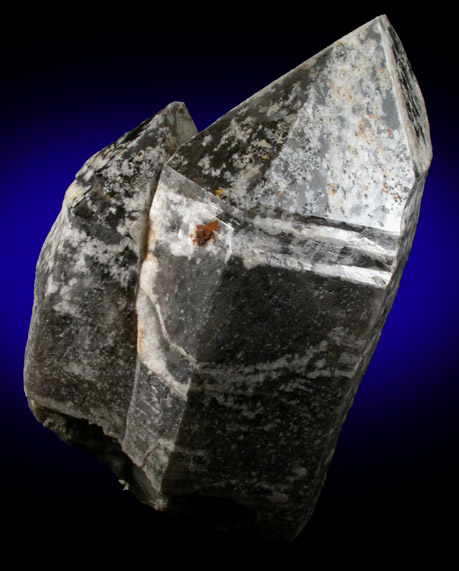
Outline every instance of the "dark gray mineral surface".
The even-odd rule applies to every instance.
[[[345,417],[374,350],[395,295],[413,241],[424,184],[432,156],[427,116],[421,92],[399,39],[384,15],[352,32],[257,93],[198,134],[182,103],[174,103],[90,159],[67,191],[62,209],[45,243],[37,265],[34,306],[25,361],[25,390],[34,415],[63,439],[106,462],[139,499],[157,509],[199,517],[219,527],[254,527],[272,539],[292,540],[300,533],[314,509]]]

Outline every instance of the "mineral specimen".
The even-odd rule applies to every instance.
[[[139,499],[157,509],[203,517],[219,527],[251,526],[273,539],[292,540],[300,533],[314,509],[342,425],[390,310],[414,236],[423,188],[432,157],[428,122],[422,95],[398,37],[386,17],[381,15],[338,41],[233,109],[199,134],[182,104],[175,103],[88,161],[66,193],[63,208],[44,245],[37,267],[35,298],[25,362],[25,390],[35,416],[67,442],[80,446],[107,463]]]

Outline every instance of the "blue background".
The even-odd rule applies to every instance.
[[[452,25],[440,10],[414,14],[373,5],[372,9],[297,13],[291,8],[266,10],[254,4],[254,15],[194,6],[189,15],[173,4],[148,16],[128,9],[113,19],[70,9],[54,23],[42,10],[11,21],[11,32],[2,46],[1,239],[4,254],[1,283],[1,356],[0,413],[2,514],[13,537],[45,542],[52,538],[69,547],[95,545],[97,553],[129,550],[133,546],[154,551],[171,542],[186,547],[190,557],[214,547],[239,553],[243,549],[257,558],[281,554],[286,565],[293,554],[320,554],[326,563],[340,544],[373,546],[372,558],[399,547],[406,556],[430,552],[442,555],[452,547],[454,529],[447,519],[457,511],[458,389],[457,361],[458,317],[457,288],[458,267],[457,118],[456,61]],[[345,34],[381,13],[386,13],[402,40],[424,95],[430,120],[434,157],[426,186],[415,240],[393,308],[383,330],[382,337],[346,421],[316,511],[300,537],[293,544],[279,545],[245,535],[209,533],[154,512],[124,491],[106,467],[61,442],[32,417],[22,389],[22,365],[33,299],[34,270],[41,246],[60,209],[65,190],[90,156],[174,100],[184,101],[199,130],[260,89]],[[98,542],[104,528],[112,531],[111,548]]]

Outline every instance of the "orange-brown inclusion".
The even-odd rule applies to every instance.
[[[211,238],[215,242],[216,238],[215,237],[214,232],[220,230],[220,225],[218,220],[214,220],[205,224],[196,226],[196,236],[193,240],[193,244],[197,242],[198,246],[204,246]]]

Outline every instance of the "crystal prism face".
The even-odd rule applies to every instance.
[[[66,194],[62,210],[43,248],[37,268],[35,301],[26,354],[25,391],[35,415],[61,437],[106,462],[139,499],[157,509],[199,517],[219,527],[254,527],[272,539],[292,540],[300,533],[313,511],[345,417],[374,350],[394,298],[415,233],[422,193],[432,156],[427,116],[421,92],[402,46],[387,18],[383,15],[362,26],[263,89],[198,134],[183,105],[176,102],[87,162]]]

